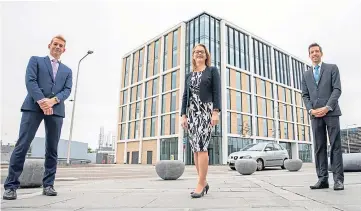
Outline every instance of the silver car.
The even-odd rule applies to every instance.
[[[237,152],[231,153],[228,158],[227,163],[232,170],[236,170],[235,167],[235,163],[237,159],[252,159],[256,160],[257,164],[257,169],[258,171],[262,170],[266,167],[274,167],[279,166],[283,169],[285,169],[284,165],[284,161],[289,158],[288,151],[280,145],[276,143],[271,143],[261,142],[263,143],[252,144],[248,145],[244,148]]]

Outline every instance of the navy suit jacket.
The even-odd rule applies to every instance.
[[[44,57],[32,56],[29,61],[26,71],[25,81],[28,94],[27,95],[21,107],[21,111],[28,111],[43,112],[39,105],[38,105],[37,101],[46,98],[51,98],[55,96],[61,101],[53,106],[53,114],[61,117],[65,117],[65,107],[64,102],[70,95],[72,87],[72,70],[64,64],[60,63],[58,69],[55,80],[54,80],[51,62],[48,56]]]

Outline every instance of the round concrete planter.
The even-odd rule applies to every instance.
[[[303,164],[302,160],[298,159],[288,159],[284,161],[284,165],[287,170],[292,171],[297,171],[301,169]]]
[[[185,165],[182,161],[178,160],[161,160],[156,163],[155,168],[158,175],[158,176],[164,180],[175,180],[182,176],[183,172],[184,174]]]
[[[251,159],[240,159],[235,162],[235,167],[238,172],[243,175],[250,175],[254,173],[257,169],[257,162],[255,160]]]
[[[356,172],[361,171],[361,153],[346,153],[344,154],[343,155],[343,164],[344,172]],[[332,171],[331,162],[330,163],[330,158],[328,158],[328,170],[331,171]]]
[[[19,178],[21,188],[33,188],[40,187],[42,186],[42,182],[45,169],[44,166],[44,159],[26,159],[24,165],[23,171]]]

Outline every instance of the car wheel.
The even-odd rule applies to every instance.
[[[262,159],[257,159],[257,171],[260,171],[264,169],[264,164]]]
[[[283,165],[281,167],[282,169],[286,169],[284,165],[284,164],[287,159],[287,158],[283,160]]]
[[[234,167],[230,167],[231,170],[236,170],[236,168]]]

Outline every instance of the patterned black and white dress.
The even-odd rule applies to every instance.
[[[199,88],[203,71],[200,72],[192,72],[190,80],[190,105],[188,111],[188,125],[189,141],[193,152],[209,151],[207,150],[211,137],[212,128],[211,121],[213,106],[212,102],[203,103],[200,99],[199,92]]]

